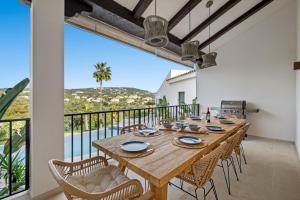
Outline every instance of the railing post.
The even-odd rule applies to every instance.
[[[133,109],[133,124],[135,125],[136,124],[135,119],[136,121],[136,115],[135,117],[136,111],[137,110]]]
[[[111,113],[111,137],[113,137],[113,128],[114,124],[112,123],[114,123],[113,118],[113,110]]]
[[[12,194],[12,136],[13,138],[12,130],[13,132],[12,127],[12,121],[10,121],[9,124],[9,147],[8,164],[8,169],[9,167],[8,172],[9,170],[8,179],[9,183],[8,188],[9,196],[13,195]]]
[[[81,160],[83,160],[83,116],[81,113],[80,118],[81,128],[80,133],[81,141],[80,139],[81,143],[81,152],[80,150],[81,154]]]
[[[120,121],[120,118],[119,120],[120,116],[119,117],[120,113],[119,115],[120,112],[117,112],[117,124],[118,122],[117,127],[117,135],[121,134],[119,132],[121,131],[119,130],[120,126],[119,127],[120,123],[119,125]]]
[[[26,161],[25,166],[26,164],[25,173],[25,190],[28,190],[30,185],[30,174],[29,176],[30,170],[30,119],[26,119],[25,130],[26,128],[25,135],[25,143]]]
[[[73,163],[74,159],[74,117],[72,114],[71,119],[71,160]]]
[[[141,109],[139,109],[138,112],[138,123],[141,124]]]
[[[89,158],[91,158],[92,150],[92,117],[90,113],[89,115]]]

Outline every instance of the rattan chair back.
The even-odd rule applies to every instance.
[[[239,148],[242,142],[246,136],[246,134],[250,126],[250,123],[246,123],[242,128],[241,130],[244,132],[240,135],[240,136],[236,145],[236,148],[238,149],[235,150],[237,154],[237,150],[239,152],[238,148]]]
[[[130,180],[120,185],[109,190],[104,192],[91,193],[82,190],[68,182],[68,178],[72,176],[86,175],[94,171],[107,166],[108,165],[107,161],[104,157],[99,156],[85,160],[71,163],[57,160],[49,160],[49,168],[53,176],[65,194],[68,200],[78,199],[99,200],[121,200],[134,199],[140,197],[143,193],[143,189],[141,183],[137,180]]]
[[[121,135],[127,133],[133,132],[139,129],[141,129],[147,127],[143,124],[133,124],[135,125],[126,126],[121,129],[120,133]]]
[[[198,187],[202,187],[205,183],[211,179],[213,173],[219,159],[224,151],[226,144],[224,143],[203,157],[199,160],[192,164],[191,169],[192,174],[193,176],[194,184]]]
[[[244,131],[245,130],[241,129],[239,130],[235,133],[235,134],[231,136],[226,140],[226,144],[224,150],[224,151],[221,157],[221,160],[225,160],[229,159],[232,154],[232,153],[234,149],[237,145],[239,141],[240,138],[244,132]]]

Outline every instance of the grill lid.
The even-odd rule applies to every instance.
[[[240,101],[236,100],[231,101],[227,100],[222,100],[221,105],[221,109],[242,109],[242,110],[246,109],[246,101],[244,100]]]

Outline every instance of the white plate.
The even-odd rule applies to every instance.
[[[150,144],[148,143],[146,143],[142,141],[128,141],[130,142],[126,142],[120,145],[121,149],[128,152],[138,152],[146,150]]]
[[[191,136],[180,136],[182,137],[178,137],[178,139],[181,143],[188,144],[199,144],[203,141],[201,140],[203,139],[195,137]]]

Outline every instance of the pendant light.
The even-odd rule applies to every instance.
[[[165,19],[156,15],[156,0],[155,1],[155,15],[151,15],[145,18],[143,24],[145,31],[145,43],[151,46],[156,47],[164,47],[168,44],[169,40],[167,34],[168,25],[168,21]]]
[[[199,58],[194,61],[196,67],[197,65],[198,67],[198,68],[202,69],[205,67],[202,66],[203,62],[203,60],[202,56],[206,54],[205,53],[198,49],[198,52]]]
[[[185,61],[187,60],[194,61],[198,59],[199,58],[198,49],[199,45],[199,41],[195,40],[196,41],[190,41],[184,42],[181,46],[182,51],[182,55],[181,60]],[[189,34],[191,31],[191,11],[189,11]]]
[[[217,53],[215,52],[210,52],[211,48],[210,50],[210,43],[209,45],[209,52],[206,54],[202,56],[203,61],[202,66],[202,68],[206,68],[208,67],[215,66],[217,65],[216,60]],[[209,10],[209,18],[210,16],[210,9],[213,4],[213,0],[209,0],[206,5],[206,6]],[[209,26],[209,39],[210,37],[210,24]]]

